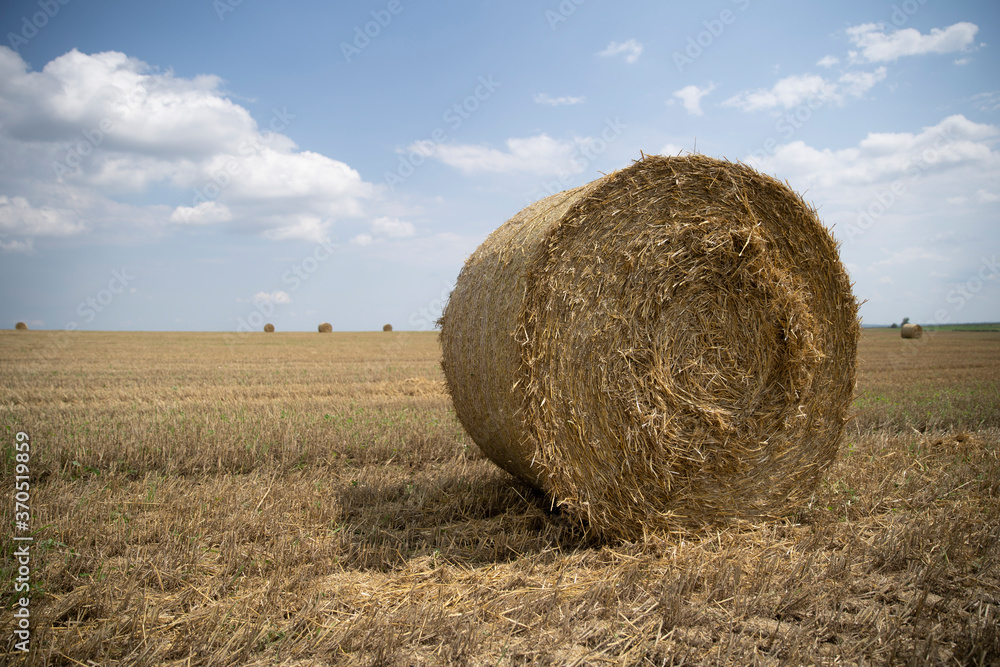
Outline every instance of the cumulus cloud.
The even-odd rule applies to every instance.
[[[195,207],[178,206],[169,217],[171,222],[183,225],[206,225],[231,221],[232,214],[228,207],[215,201],[201,202]]]
[[[584,169],[574,157],[577,151],[591,143],[592,139],[557,140],[543,133],[532,137],[508,139],[505,143],[507,151],[481,145],[436,143],[428,141],[416,142],[407,149],[439,160],[466,173],[522,173],[540,175],[547,175],[563,171],[578,173]]]
[[[754,111],[762,109],[769,109],[780,106],[787,109],[798,105],[811,98],[825,98],[832,97],[836,89],[836,85],[817,75],[793,75],[779,80],[771,89],[761,89],[743,92],[724,101],[723,106],[737,107],[745,111]]]
[[[870,72],[856,71],[844,73],[835,81],[828,80],[822,76],[809,74],[788,76],[780,80],[769,89],[763,88],[752,91],[744,91],[724,101],[722,106],[733,107],[749,112],[777,108],[790,109],[812,100],[832,101],[841,105],[849,97],[859,98],[878,83],[886,78],[888,72],[884,66]]]
[[[1000,128],[988,124],[976,123],[959,114],[947,117],[935,125],[923,128],[920,132],[870,133],[855,146],[836,150],[827,148],[819,149],[798,141],[778,146],[773,154],[763,158],[751,157],[746,161],[770,173],[795,174],[801,187],[832,189],[845,186],[862,186],[888,182],[897,179],[912,180],[932,171],[944,171],[961,165],[972,165],[982,174],[996,173],[1000,165],[1000,154],[991,147],[992,140],[1000,135]]]
[[[34,205],[27,198],[19,196],[9,197],[3,194],[0,198],[0,228],[7,233],[38,236],[70,236],[87,230],[86,222],[79,219],[75,212],[67,208],[59,208],[46,205]]]
[[[414,225],[412,223],[391,217],[378,217],[372,223],[371,228],[374,233],[381,236],[396,238],[400,238],[414,236],[416,232]]]
[[[880,261],[876,262],[875,266],[887,266],[917,262],[931,262],[935,263],[947,261],[948,257],[924,248],[916,246],[912,246],[893,252],[884,259]]]
[[[707,87],[701,88],[696,85],[688,85],[672,94],[681,100],[686,111],[692,115],[704,115],[701,106],[701,99],[715,89],[715,84],[711,83]]]
[[[941,54],[967,50],[973,43],[978,28],[975,24],[967,22],[959,22],[943,29],[935,28],[927,35],[921,34],[917,29],[908,28],[886,33],[886,25],[871,23],[863,24],[846,29],[850,41],[860,50],[852,53],[853,59],[871,62],[892,62],[902,57],[935,53]]]
[[[416,235],[416,228],[412,223],[394,217],[382,216],[374,219],[370,224],[369,232],[360,233],[351,238],[351,243],[362,246],[366,246],[383,242],[388,239],[405,239]]]
[[[1000,91],[990,91],[976,94],[972,98],[972,102],[978,110],[986,112],[1000,110]]]
[[[258,304],[262,303],[285,304],[290,304],[292,301],[291,297],[287,292],[279,290],[269,292],[259,292],[253,295],[251,299],[252,302]]]
[[[35,250],[34,248],[33,239],[30,238],[24,241],[14,239],[9,241],[5,240],[7,234],[0,234],[0,252],[4,253],[19,254],[34,254]]]
[[[5,46],[0,49],[0,187],[19,196],[0,213],[0,228],[25,236],[80,234],[100,230],[113,234],[125,225],[134,230],[137,220],[150,229],[179,225],[238,224],[241,229],[271,238],[325,239],[338,219],[363,215],[365,201],[375,195],[375,187],[346,164],[314,152],[300,149],[282,132],[295,121],[294,112],[277,108],[258,123],[245,108],[230,99],[217,76],[180,77],[118,52],[86,54],[74,49],[33,72],[19,55]]]
[[[882,66],[873,71],[869,72],[860,71],[856,72],[848,72],[839,77],[838,82],[838,92],[846,96],[858,98],[862,97],[866,92],[885,79],[887,75],[887,71],[886,67]]]
[[[620,43],[612,40],[605,49],[596,54],[601,57],[613,57],[619,55],[624,55],[626,62],[632,64],[637,61],[643,50],[643,45],[633,38]]]
[[[747,112],[779,108],[790,109],[812,100],[820,100],[843,104],[850,98],[859,98],[888,76],[886,67],[881,66],[872,71],[847,71],[835,79],[813,74],[792,75],[779,80],[772,87],[740,92],[724,101],[723,106],[738,108]],[[885,25],[869,23],[847,28],[848,38],[858,50],[849,52],[850,61],[855,64],[869,62],[894,62],[901,57],[931,53],[947,53],[967,50],[972,44],[978,28],[975,24],[964,22],[941,29],[934,29],[927,36],[912,28],[887,33]],[[836,56],[826,55],[817,62],[819,67],[830,68],[841,62]]]
[[[680,146],[676,144],[670,143],[666,143],[660,150],[660,155],[675,156],[680,155],[689,152],[689,150]]]
[[[545,93],[540,93],[535,95],[534,100],[537,104],[552,106],[573,105],[585,103],[586,99],[584,96],[567,96],[553,97]]]

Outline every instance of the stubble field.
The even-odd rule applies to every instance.
[[[858,396],[840,455],[808,505],[779,522],[722,526],[624,543],[599,543],[565,522],[549,503],[486,461],[459,426],[443,388],[436,333],[253,334],[0,332],[0,435],[3,439],[0,590],[6,610],[0,621],[3,661],[29,664],[368,665],[1000,664],[1000,332],[927,332],[922,340],[901,340],[895,330],[865,330],[861,343]],[[30,436],[30,543],[14,541],[15,493],[17,432]],[[17,651],[19,567],[15,549],[30,544],[30,651]]]

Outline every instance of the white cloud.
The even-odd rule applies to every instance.
[[[507,151],[480,145],[435,143],[428,141],[416,142],[406,150],[419,152],[428,157],[433,157],[466,173],[486,172],[491,173],[524,173],[540,175],[547,175],[563,171],[578,173],[584,168],[573,158],[579,148],[590,144],[592,140],[588,138],[569,141],[553,139],[544,133],[533,137],[508,139],[505,143]]]
[[[306,240],[312,242],[325,244],[330,242],[330,230],[331,224],[328,220],[316,215],[299,213],[292,211],[284,211],[273,215],[261,217],[259,224],[263,225],[262,235],[266,238],[277,241],[292,240]]]
[[[0,252],[4,253],[33,255],[35,251],[34,247],[33,240],[30,238],[24,241],[16,240],[7,241],[3,240],[7,235],[5,234],[0,234]]]
[[[981,203],[994,203],[1000,201],[1000,196],[992,192],[985,189],[979,189],[976,193],[976,199]]]
[[[828,68],[839,63],[841,61],[835,56],[831,55],[827,55],[820,59],[817,63],[817,65],[823,67]]]
[[[390,217],[378,217],[372,223],[371,228],[373,233],[379,236],[394,238],[401,238],[415,236],[416,232],[414,225],[409,222]]]
[[[1000,129],[992,125],[976,123],[960,115],[952,115],[933,126],[923,128],[921,132],[870,133],[855,146],[838,150],[814,148],[798,141],[778,146],[773,154],[763,158],[749,157],[748,162],[767,173],[794,174],[803,189],[817,188],[832,189],[847,186],[869,186],[902,178],[910,182],[929,172],[945,170],[964,165],[976,165],[977,170],[985,175],[1000,169],[1000,154],[991,148],[991,140],[1000,135]]]
[[[978,93],[971,98],[973,103],[978,110],[983,111],[993,111],[1000,110],[1000,91],[990,91],[988,92]]]
[[[660,151],[661,155],[671,156],[675,156],[683,154],[689,150],[675,144],[669,143],[663,146]]]
[[[735,107],[747,112],[777,108],[789,109],[814,100],[825,102],[831,101],[842,105],[847,97],[858,98],[887,77],[886,67],[880,67],[873,72],[855,71],[844,73],[835,82],[818,75],[791,75],[780,80],[769,89],[762,88],[752,91],[744,91],[724,101],[722,106]]]
[[[586,99],[584,96],[567,96],[553,97],[545,93],[540,93],[535,95],[534,100],[537,104],[541,104],[550,106],[573,105],[585,103]]]
[[[0,190],[15,193],[24,201],[0,214],[0,228],[21,235],[55,235],[99,231],[112,234],[148,232],[174,224],[208,224],[237,221],[241,229],[272,238],[323,240],[338,219],[363,215],[365,203],[377,190],[348,165],[317,153],[301,150],[282,132],[295,122],[294,112],[276,108],[259,124],[247,110],[227,97],[219,77],[204,75],[186,79],[116,52],[86,54],[73,50],[33,72],[19,55],[7,47],[0,47]]]
[[[170,221],[182,225],[206,225],[227,222],[232,219],[232,214],[228,207],[215,201],[201,202],[195,207],[178,206],[170,216]]]
[[[290,304],[292,301],[291,297],[287,292],[279,290],[271,292],[259,292],[253,295],[251,299],[252,302],[258,304],[262,303],[285,304]]]
[[[842,75],[838,80],[838,93],[852,97],[862,97],[867,91],[886,78],[887,74],[887,68],[883,66],[872,72],[848,72]]]
[[[172,72],[157,72],[141,61],[118,52],[83,54],[75,49],[47,63],[40,72],[31,72],[23,59],[11,49],[4,47],[0,49],[0,86],[6,92],[7,102],[1,110],[6,135],[23,141],[61,141],[90,143],[94,149],[113,150],[165,158],[179,156],[205,156],[224,151],[235,152],[241,140],[256,131],[256,124],[248,112],[219,93],[222,81],[217,77],[204,75],[189,79],[174,76]]]
[[[771,89],[758,89],[754,91],[743,92],[724,101],[722,106],[730,106],[739,108],[745,111],[753,111],[777,107],[792,108],[808,100],[817,98],[825,99],[834,97],[837,88],[835,83],[830,82],[818,75],[793,75],[779,80]]]
[[[374,219],[370,224],[369,232],[357,234],[349,240],[353,245],[368,246],[381,243],[388,239],[406,239],[416,235],[416,228],[412,223],[394,217],[382,216]]]
[[[606,48],[596,55],[603,57],[612,57],[617,55],[624,54],[627,63],[632,64],[636,62],[641,54],[644,46],[635,39],[630,39],[620,43],[614,41],[610,42]]]
[[[7,233],[34,236],[69,236],[87,231],[86,222],[79,219],[75,212],[67,208],[59,208],[46,205],[35,206],[26,197],[0,195],[0,229]]]
[[[934,53],[941,54],[967,50],[973,43],[978,27],[974,23],[960,22],[943,29],[933,28],[928,36],[912,28],[901,29],[891,33],[885,33],[886,26],[880,24],[868,23],[848,28],[847,33],[850,41],[861,50],[856,57],[861,60],[872,62],[893,62],[901,57]]]
[[[687,112],[692,115],[704,115],[700,104],[702,98],[711,92],[716,87],[714,83],[710,83],[707,87],[701,88],[696,85],[689,85],[673,93],[674,97],[681,99],[684,107]]]
[[[885,266],[912,263],[913,262],[944,262],[949,258],[924,248],[915,246],[911,246],[895,252],[875,264],[877,266]]]

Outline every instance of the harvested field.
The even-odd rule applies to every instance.
[[[920,340],[902,340],[897,330],[864,330],[859,346],[859,386],[840,454],[804,508],[777,521],[736,523],[712,529],[607,543],[585,536],[531,489],[487,461],[459,426],[445,391],[435,333],[336,333],[329,338],[289,332],[276,336],[217,334],[0,332],[0,426],[4,435],[3,477],[14,485],[16,432],[30,435],[31,642],[28,654],[15,652],[12,614],[0,616],[5,661],[26,664],[326,665],[709,664],[996,664],[1000,659],[1000,332],[925,332]],[[0,545],[0,589],[9,610],[17,603],[15,541]],[[13,526],[13,501],[2,509],[4,525]]]

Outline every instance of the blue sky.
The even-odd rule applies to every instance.
[[[337,330],[430,329],[467,255],[495,228],[534,199],[591,181],[646,154],[691,151],[746,162],[787,182],[813,204],[839,241],[866,323],[1000,321],[1000,59],[997,48],[1000,6],[992,2],[935,1],[806,3],[727,0],[700,3],[575,0],[435,3],[406,0],[343,3],[198,0],[157,3],[36,0],[4,2],[0,21],[0,328],[23,320],[36,329],[237,331],[273,322],[279,330],[312,330],[325,320]]]

